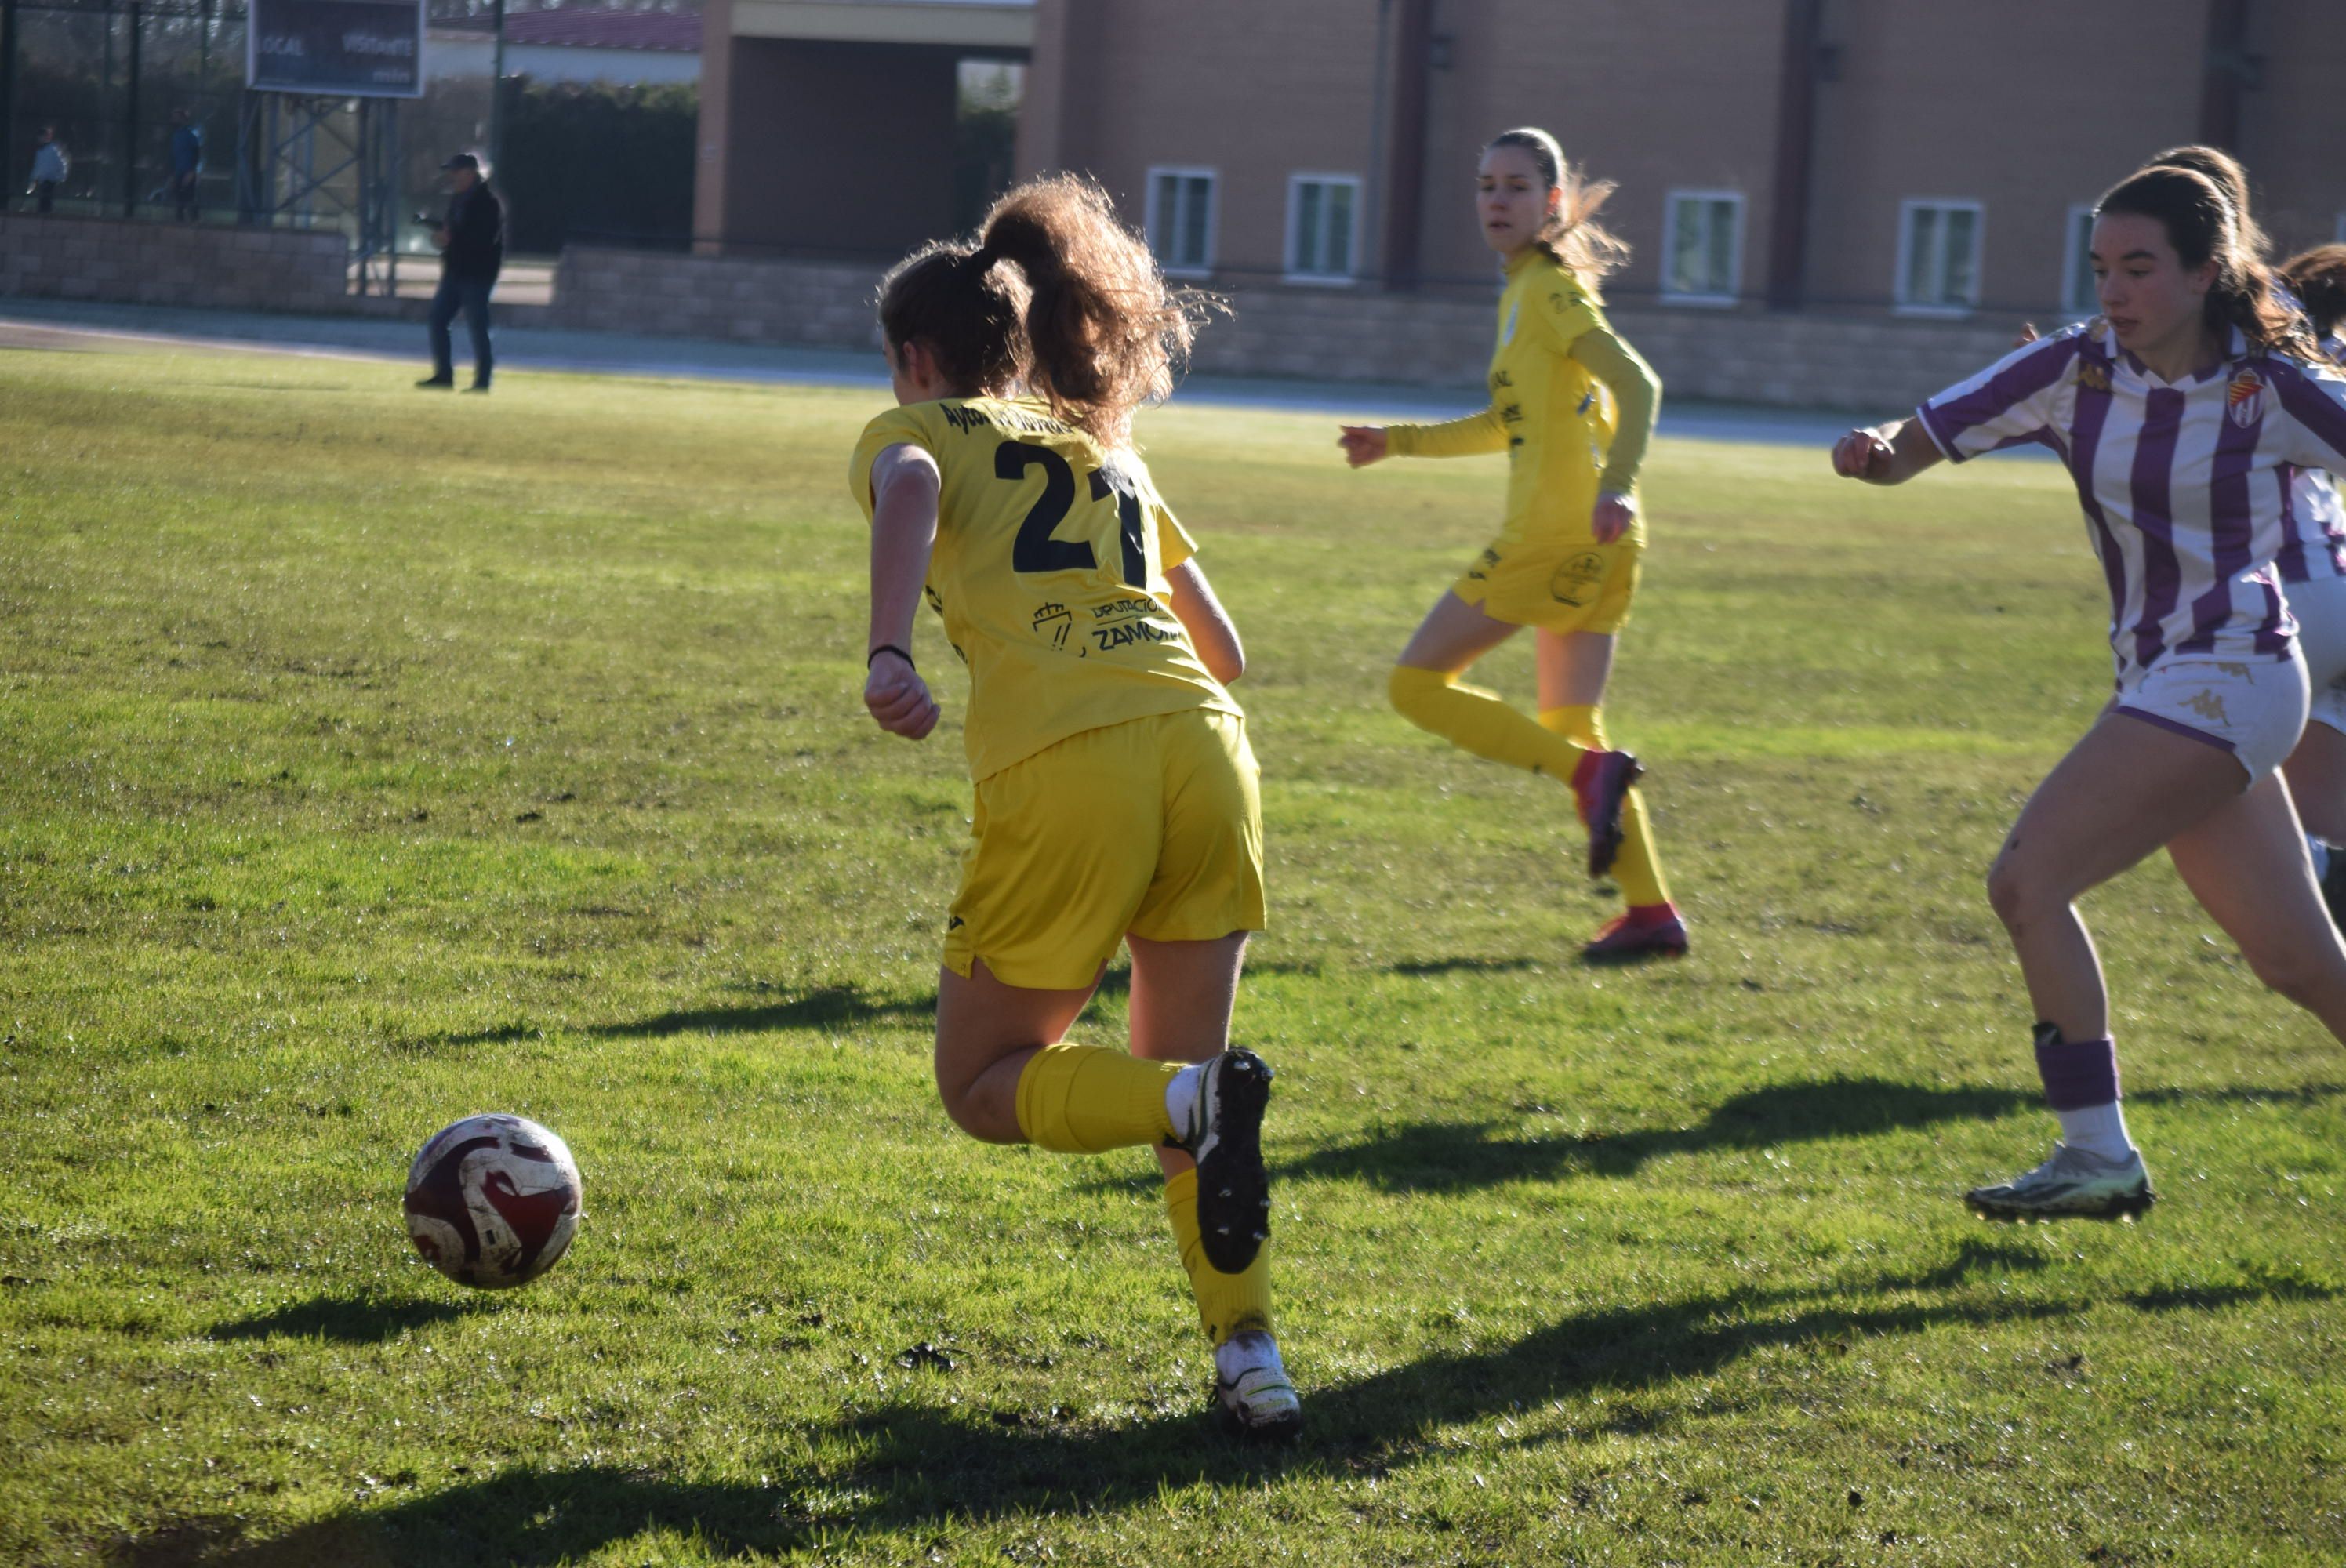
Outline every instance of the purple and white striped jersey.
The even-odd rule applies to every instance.
[[[2275,564],[2284,585],[2346,575],[2346,510],[2342,510],[2334,475],[2322,468],[2296,469],[2284,515],[2284,540]],[[2322,349],[2333,359],[2346,363],[2346,335],[2334,334],[2323,341]]]
[[[1917,417],[1945,455],[1956,462],[2000,448],[2035,442],[2054,449],[2070,470],[2113,602],[2111,641],[2121,682],[2172,652],[2265,659],[2288,657],[2294,631],[2273,566],[2283,547],[2293,468],[2346,468],[2346,372],[2249,349],[2236,329],[2226,358],[2209,371],[2169,385],[2114,342],[2105,321],[2098,319],[2027,345],[1922,405]]]

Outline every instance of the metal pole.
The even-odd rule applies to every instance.
[[[494,26],[488,158],[490,177],[501,174],[500,159],[505,113],[504,96],[505,31],[505,0],[493,0]]]
[[[140,0],[132,0],[128,7],[128,75],[125,115],[125,151],[123,166],[122,188],[125,218],[135,217],[138,199],[138,123],[142,20]]]
[[[0,213],[8,208],[7,193],[15,172],[11,160],[15,157],[15,91],[16,70],[18,0],[0,0]]]

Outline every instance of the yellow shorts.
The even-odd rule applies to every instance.
[[[1558,632],[1617,633],[1626,625],[1640,569],[1641,544],[1632,535],[1607,545],[1586,540],[1564,544],[1494,543],[1453,586],[1458,596],[1497,620]]]
[[[1210,940],[1264,926],[1261,823],[1257,768],[1240,716],[1193,708],[1077,733],[977,783],[971,849],[944,937],[944,962],[965,978],[978,957],[1005,984],[1035,989],[1076,989],[1090,985],[1127,932],[1156,941]]]

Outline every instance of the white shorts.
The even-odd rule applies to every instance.
[[[2312,691],[2310,719],[2346,733],[2346,577],[2325,575],[2302,583],[2286,585],[2284,591],[2290,611],[2300,625],[2300,646],[2306,662]]]
[[[2278,769],[2296,747],[2308,717],[2310,687],[2303,657],[2294,649],[2287,660],[2236,660],[2197,656],[2168,657],[2121,682],[2113,709],[2231,753],[2248,772],[2247,789]]]

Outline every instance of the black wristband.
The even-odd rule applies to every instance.
[[[870,650],[867,656],[867,670],[875,659],[880,652],[888,652],[894,653],[917,672],[917,666],[908,651],[893,644],[885,644]]]

